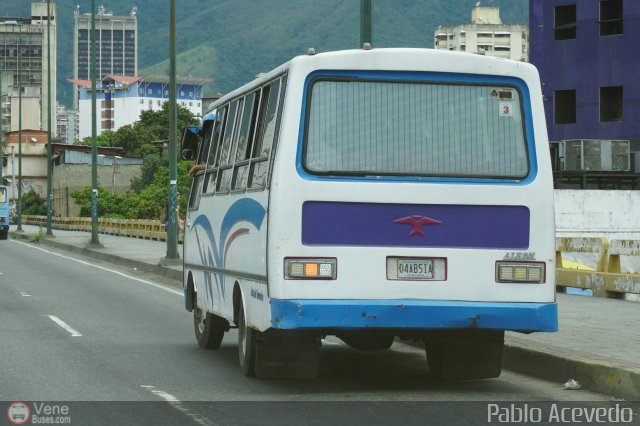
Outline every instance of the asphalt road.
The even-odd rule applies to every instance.
[[[151,424],[265,424],[265,416],[277,416],[277,424],[311,424],[329,414],[339,424],[383,424],[401,414],[411,417],[404,424],[424,423],[426,412],[431,416],[431,424],[457,424],[450,417],[451,412],[466,413],[481,424],[486,424],[487,404],[497,401],[528,401],[532,403],[549,401],[610,401],[609,397],[580,390],[563,390],[561,384],[543,381],[505,371],[499,379],[441,385],[430,377],[423,350],[396,342],[390,351],[368,353],[352,350],[333,337],[322,344],[320,377],[314,381],[260,380],[243,377],[237,364],[237,330],[228,332],[219,351],[200,350],[194,338],[191,314],[183,309],[182,291],[153,276],[135,275],[112,266],[13,240],[0,244],[0,401],[67,401],[77,419],[92,414],[109,420],[109,424],[126,424],[126,413],[135,412]],[[80,403],[76,401],[133,401],[139,403]],[[0,405],[0,424],[6,421]],[[471,418],[465,418],[460,424],[472,424]],[[445,401],[477,401],[449,404]],[[92,424],[101,424],[93,417]]]

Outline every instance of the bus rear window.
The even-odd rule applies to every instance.
[[[520,94],[514,87],[424,82],[317,80],[310,87],[303,162],[304,168],[311,174],[368,176],[372,175],[411,176],[474,177],[505,179],[520,179],[526,177],[529,169]]]

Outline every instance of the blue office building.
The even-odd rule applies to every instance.
[[[638,77],[640,68],[640,0],[530,0],[530,60],[539,69],[543,88],[544,102],[550,141],[587,139],[592,140],[631,140],[631,151],[640,151],[640,81]]]

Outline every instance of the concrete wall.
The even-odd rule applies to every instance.
[[[79,215],[80,208],[70,194],[74,191],[91,185],[91,166],[87,164],[63,164],[54,168],[53,175],[53,212],[54,216],[74,217]],[[115,193],[120,194],[126,193],[130,191],[130,182],[133,177],[139,177],[141,172],[141,165],[135,165],[119,164],[115,175],[113,174],[113,169],[111,165],[97,166],[98,178],[98,184],[107,190],[112,191],[113,176],[115,178]]]
[[[640,191],[630,191],[568,190],[555,190],[555,204],[556,230],[559,236],[572,236],[576,234],[605,237],[611,239],[640,239]]]

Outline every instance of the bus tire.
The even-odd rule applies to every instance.
[[[205,311],[196,306],[193,311],[194,321],[194,328],[196,337],[199,347],[206,349],[219,349],[225,333],[229,328],[228,322],[223,318]]]
[[[239,364],[244,375],[248,377],[255,377],[256,352],[257,336],[257,331],[249,327],[246,322],[246,318],[242,302],[240,302],[238,316],[238,337],[239,335],[238,348]]]
[[[433,377],[441,381],[452,381],[482,379],[495,378],[500,376],[502,368],[502,358],[504,342],[504,331],[485,330],[485,331],[455,333],[450,336],[429,338],[425,342],[427,361]]]
[[[0,240],[7,240],[8,238],[8,231],[0,231]]]
[[[392,335],[387,335],[373,334],[364,332],[350,334],[340,335],[338,337],[351,347],[357,350],[366,351],[375,351],[388,349],[392,346],[395,337]]]

